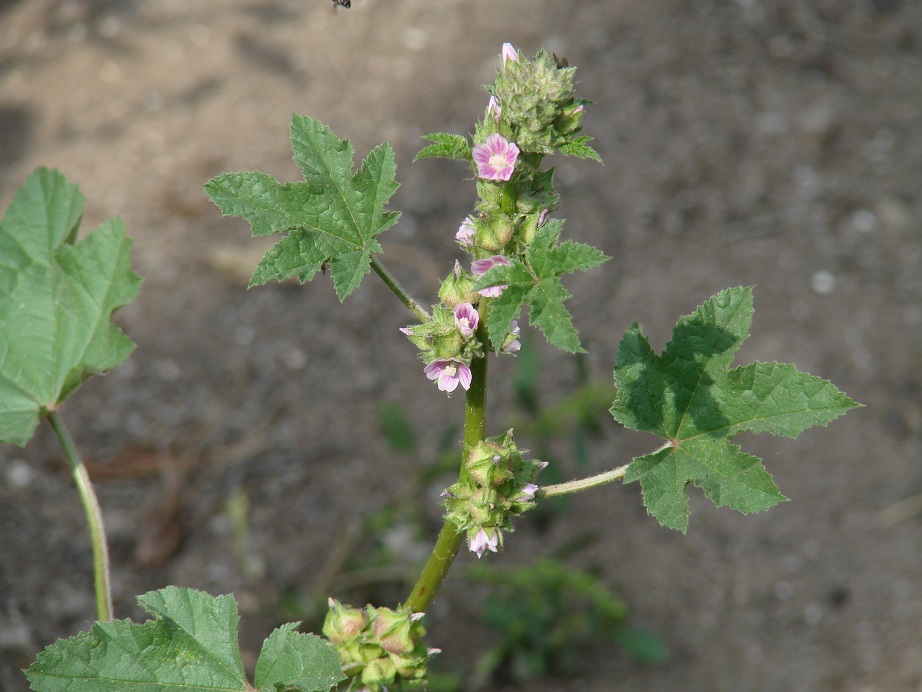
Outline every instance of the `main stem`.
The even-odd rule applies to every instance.
[[[111,620],[113,611],[110,578],[109,557],[101,509],[86,468],[80,456],[73,439],[57,411],[49,411],[48,419],[63,448],[66,455],[71,464],[74,479],[84,507],[91,539],[94,564],[95,591],[97,604],[98,620],[105,621]]]
[[[445,521],[432,552],[418,580],[404,606],[414,612],[425,612],[433,601],[465,537],[451,521]],[[488,340],[486,334],[487,301],[481,301],[479,337],[485,346],[485,356],[472,360],[471,367],[472,381],[466,396],[464,435],[465,449],[474,446],[484,438],[485,432]],[[462,461],[459,475],[463,478],[467,473],[462,452]]]

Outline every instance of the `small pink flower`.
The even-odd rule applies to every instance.
[[[502,55],[503,65],[505,66],[507,60],[511,60],[514,62],[518,62],[518,54],[517,52],[511,43],[505,42],[502,47]]]
[[[488,549],[493,552],[497,552],[499,533],[494,529],[490,536],[482,526],[473,538],[469,540],[469,549],[477,554],[479,559]]]
[[[520,333],[520,329],[517,320],[512,320],[509,335],[515,338],[502,348],[502,351],[506,353],[517,353],[521,348],[521,343],[519,339]]]
[[[502,109],[495,97],[496,96],[491,96],[487,106],[487,110],[488,114],[493,114],[494,122],[498,123],[501,115]]]
[[[454,310],[455,323],[462,335],[466,338],[472,338],[479,322],[479,312],[468,302],[457,305]]]
[[[547,215],[548,215],[549,211],[548,209],[545,209],[540,212],[538,220],[536,225],[540,227],[545,223]]]
[[[453,392],[459,384],[466,390],[470,388],[472,377],[469,366],[458,360],[435,360],[427,365],[424,369],[424,374],[431,380],[438,380],[438,387],[440,391]]]
[[[505,266],[512,266],[512,262],[500,255],[495,255],[489,258],[473,261],[471,269],[472,273],[476,276],[481,276],[494,266],[502,265]],[[485,297],[496,297],[500,295],[504,289],[508,287],[507,285],[501,285],[480,290],[479,294]]]
[[[531,483],[524,485],[521,491],[521,495],[515,499],[518,501],[530,501],[534,499],[535,493],[539,488],[536,484]]]
[[[468,215],[461,224],[455,236],[456,241],[463,247],[469,247],[473,245],[475,235],[475,231],[473,219]]]
[[[475,146],[472,153],[473,159],[477,167],[479,177],[487,180],[502,181],[508,181],[512,175],[519,152],[519,148],[496,132],[487,138],[485,142]]]

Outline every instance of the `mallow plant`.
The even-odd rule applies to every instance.
[[[416,158],[455,158],[476,180],[477,201],[470,213],[444,235],[463,255],[449,270],[432,305],[412,297],[382,263],[378,236],[398,222],[399,214],[386,206],[397,188],[393,150],[387,143],[374,148],[355,171],[352,146],[314,118],[297,114],[291,120],[291,144],[305,180],[282,184],[261,171],[221,174],[205,184],[205,193],[224,214],[245,217],[255,236],[280,235],[256,267],[249,285],[294,279],[303,283],[329,271],[337,297],[344,301],[371,272],[407,308],[405,326],[393,334],[420,355],[419,387],[432,387],[430,395],[465,399],[457,481],[442,491],[445,521],[415,585],[401,604],[348,604],[331,597],[321,636],[298,632],[299,622],[284,625],[268,634],[249,680],[237,641],[238,611],[235,599],[170,585],[137,599],[152,618],[143,623],[114,619],[103,517],[81,458],[60,413],[60,404],[87,379],[122,364],[134,345],[110,320],[114,311],[135,299],[141,280],[131,269],[131,242],[118,218],[77,239],[84,198],[56,171],[41,168],[28,177],[0,224],[0,440],[24,446],[42,421],[49,422],[69,461],[86,512],[94,557],[97,621],[89,631],[50,644],[25,672],[34,691],[104,692],[118,690],[327,690],[337,687],[375,691],[425,687],[429,659],[452,642],[427,640],[423,619],[462,548],[491,561],[513,537],[521,516],[548,498],[579,492],[616,481],[638,484],[648,513],[665,527],[685,532],[689,521],[688,493],[694,485],[716,504],[747,514],[768,509],[785,499],[760,460],[732,442],[743,431],[794,437],[810,426],[826,424],[858,405],[828,382],[778,362],[733,365],[734,355],[748,337],[753,313],[752,287],[723,289],[678,321],[663,352],[657,353],[636,323],[625,332],[614,353],[615,398],[609,410],[616,423],[660,437],[660,444],[649,453],[590,477],[542,486],[543,460],[530,456],[513,430],[493,429],[487,414],[488,366],[494,358],[515,358],[525,326],[537,328],[551,345],[571,354],[583,351],[567,303],[564,274],[592,270],[610,259],[597,248],[565,238],[554,174],[545,159],[554,154],[601,161],[582,131],[582,118],[590,102],[574,95],[575,68],[541,50],[531,59],[505,43],[482,117],[469,135],[434,133]]]

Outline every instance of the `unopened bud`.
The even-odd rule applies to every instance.
[[[345,643],[355,638],[364,628],[368,621],[364,610],[344,606],[331,597],[328,602],[329,608],[322,630],[323,634],[331,641],[337,644]]]

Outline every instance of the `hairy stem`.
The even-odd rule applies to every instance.
[[[57,411],[49,411],[48,419],[72,467],[73,476],[84,507],[91,539],[94,565],[95,592],[97,604],[98,620],[103,621],[111,620],[113,611],[110,578],[109,557],[101,509],[85,466],[81,458],[71,435]]]
[[[446,521],[443,526],[432,552],[418,580],[404,606],[414,612],[425,612],[436,596],[465,537],[452,522]],[[487,379],[487,355],[489,351],[489,342],[486,333],[487,300],[482,300],[479,307],[480,321],[478,336],[484,346],[485,356],[472,360],[471,367],[472,379],[470,388],[466,394],[464,437],[465,448],[475,445],[483,439],[485,434]],[[461,468],[459,474],[462,478],[468,473],[462,452]]]
[[[596,487],[609,483],[624,476],[628,465],[624,465],[615,469],[593,476],[563,483],[545,486],[538,489],[535,493],[535,497],[551,497],[560,496]]]
[[[399,283],[376,259],[371,258],[371,267],[398,298],[419,320],[426,321],[430,319],[428,312],[414,299],[407,293]]]

